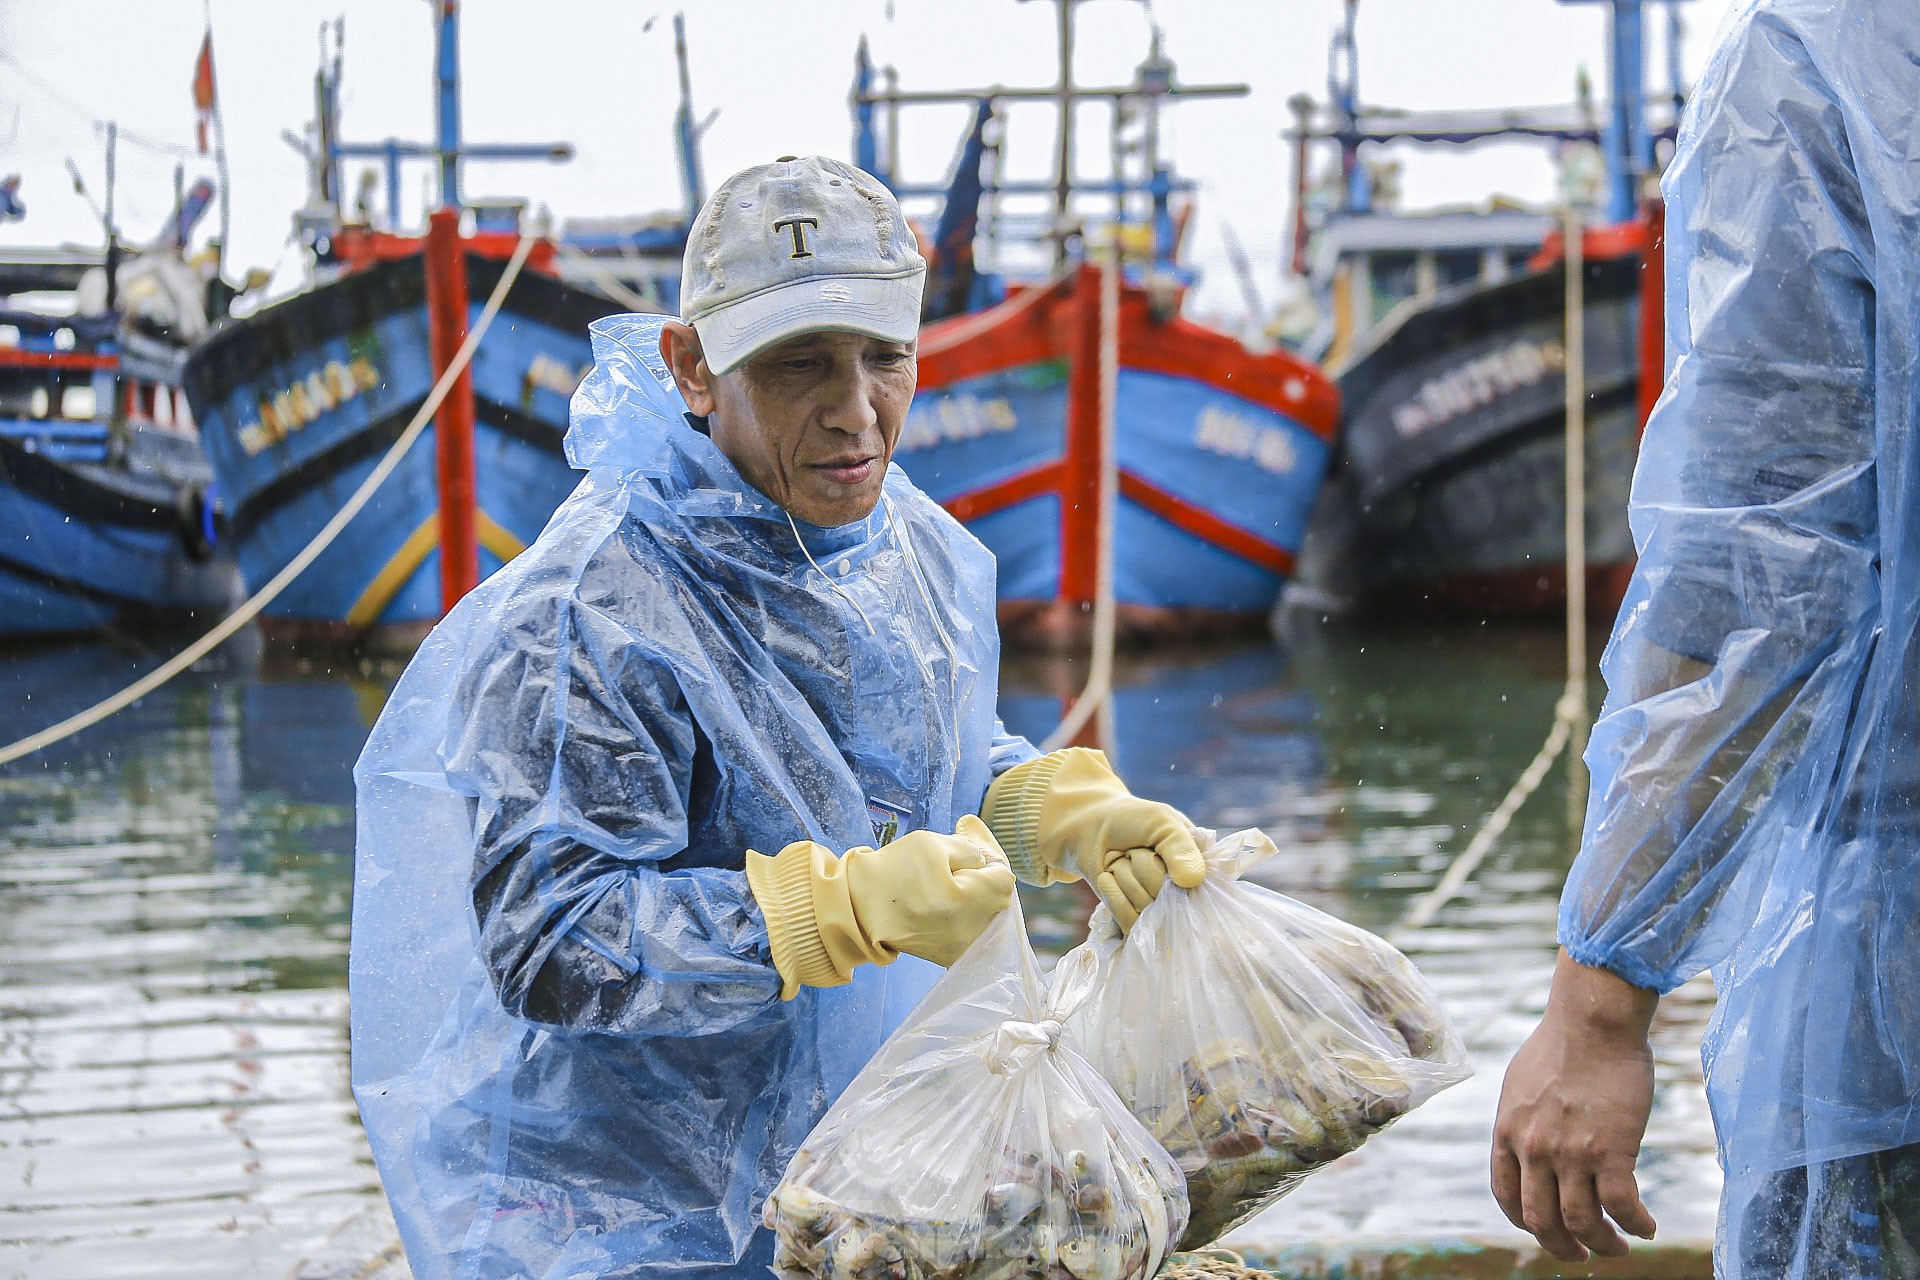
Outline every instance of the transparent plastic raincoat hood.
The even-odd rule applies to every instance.
[[[1585,842],[1562,899],[1561,939],[1575,957],[1662,992],[1711,967],[1721,1002],[1704,1053],[1725,1171],[1720,1274],[1729,1277],[1843,1274],[1823,1251],[1820,1197],[1794,1169],[1920,1143],[1920,450],[1916,450],[1920,345],[1920,7],[1867,1],[1759,0],[1733,20],[1693,100],[1667,177],[1669,381],[1646,431],[1634,483],[1631,520],[1640,559],[1603,664],[1610,692],[1587,757],[1594,774]]]
[[[468,596],[430,635],[394,691],[356,769],[359,820],[351,963],[353,1087],[416,1277],[764,1275],[772,1249],[757,1212],[800,1140],[941,971],[909,956],[782,1004],[761,915],[746,886],[742,854],[808,837],[835,849],[873,843],[882,822],[947,831],[979,806],[992,775],[1035,754],[995,718],[998,654],[991,556],[895,469],[871,518],[832,530],[792,523],[687,422],[657,352],[659,317],[621,316],[593,325],[596,365],[574,397],[567,456],[588,474],[534,546]]]

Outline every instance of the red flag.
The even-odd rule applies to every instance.
[[[207,128],[215,105],[215,85],[211,33],[208,29],[197,59],[193,77],[192,90],[197,116],[197,136],[199,152],[204,155],[208,152]]]

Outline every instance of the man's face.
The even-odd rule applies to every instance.
[[[901,433],[918,380],[915,347],[847,332],[823,332],[798,336],[764,350],[724,375],[711,375],[700,360],[692,378],[677,378],[692,410],[707,415],[715,443],[751,484],[798,518],[825,527],[864,519],[878,504],[889,459]]]

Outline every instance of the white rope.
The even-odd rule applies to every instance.
[[[1505,831],[1515,815],[1544,780],[1550,768],[1566,746],[1576,723],[1586,715],[1585,699],[1569,687],[1558,701],[1553,725],[1543,745],[1503,799],[1433,889],[1418,899],[1395,930],[1395,938],[1428,926],[1442,907],[1458,894]]]
[[[916,353],[922,357],[947,350],[971,340],[1035,305],[1071,275],[1071,267],[1061,267],[1039,285],[1030,288],[1012,302],[1002,304],[979,313],[962,324],[943,331],[934,341],[921,341]]]
[[[1432,890],[1420,898],[1392,933],[1396,940],[1428,925],[1443,906],[1459,893],[1570,741],[1574,742],[1568,801],[1568,824],[1577,842],[1584,814],[1584,775],[1580,765],[1587,729],[1587,699],[1585,498],[1584,249],[1582,224],[1577,209],[1569,206],[1564,220],[1565,322],[1565,552],[1567,677],[1550,732],[1539,751],[1500,803]]]
[[[649,314],[660,314],[665,311],[663,307],[630,288],[596,259],[562,244],[557,252],[562,261],[577,269],[610,298],[635,312]]]
[[[465,369],[525,263],[536,237],[523,235],[482,312],[455,357],[395,443],[348,500],[306,547],[263,587],[214,628],[169,661],[112,696],[44,730],[0,748],[0,767],[95,725],[173,679],[248,624],[320,556],[388,478],[421,435],[461,372]]]
[[[1564,436],[1566,627],[1568,688],[1584,705],[1587,676],[1586,614],[1587,551],[1586,542],[1586,385],[1584,351],[1584,233],[1579,207],[1570,203],[1565,212],[1563,261],[1565,322]],[[1577,835],[1583,823],[1585,794],[1582,760],[1586,743],[1585,720],[1574,725],[1575,736],[1568,797],[1568,822]]]
[[[1111,705],[1116,613],[1113,584],[1114,568],[1113,526],[1118,497],[1116,409],[1119,360],[1119,310],[1121,263],[1116,236],[1101,270],[1100,348],[1100,461],[1096,556],[1096,581],[1092,622],[1091,657],[1087,681],[1071,710],[1042,744],[1042,752],[1050,752],[1071,743],[1097,711],[1100,716],[1098,734],[1103,750],[1114,751],[1114,725]]]

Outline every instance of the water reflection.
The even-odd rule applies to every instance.
[[[280,1276],[327,1231],[379,1196],[348,1094],[344,991],[352,826],[351,763],[399,668],[318,655],[262,655],[257,644],[232,649],[107,724],[0,772],[0,1276]],[[1558,692],[1560,643],[1556,634],[1477,629],[1415,635],[1305,631],[1287,642],[1123,660],[1117,678],[1118,765],[1135,786],[1223,829],[1261,825],[1283,849],[1261,875],[1272,886],[1375,929],[1388,929],[1440,871],[1537,748]],[[1561,772],[1521,814],[1469,891],[1409,945],[1461,1023],[1481,1073],[1286,1199],[1244,1234],[1265,1239],[1506,1231],[1484,1187],[1484,1145],[1501,1068],[1538,1013],[1552,956],[1554,896],[1571,848]],[[1690,990],[1667,1005],[1659,1031],[1661,1093],[1643,1170],[1666,1236],[1710,1233],[1715,1179],[1695,1053],[1710,997]],[[33,731],[115,690],[159,657],[97,644],[0,651],[0,740]],[[1012,728],[1043,736],[1084,676],[1083,663],[1011,658],[1004,675],[1003,715]],[[1078,940],[1087,899],[1059,889],[1030,895],[1035,941],[1056,951]]]
[[[344,970],[352,840],[349,766],[363,728],[339,679],[291,683],[258,671],[257,654],[240,647],[105,724],[0,773],[0,1180],[0,1274],[57,1277],[282,1275],[303,1243],[378,1193],[346,1092]],[[104,644],[0,655],[0,721],[7,739],[55,721],[121,686],[160,660]]]

